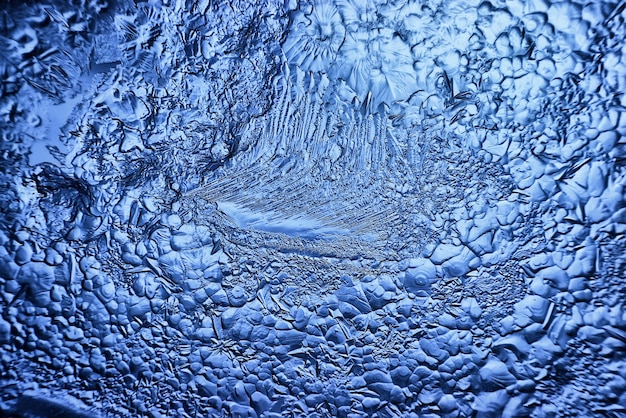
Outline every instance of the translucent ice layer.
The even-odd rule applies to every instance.
[[[626,75],[626,4],[614,1],[353,0],[264,2],[162,1],[42,1],[0,4],[0,415],[15,417],[85,416],[210,417],[501,417],[622,416],[626,413],[626,284],[626,169]]]

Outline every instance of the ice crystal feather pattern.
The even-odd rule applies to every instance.
[[[396,101],[408,99],[417,89],[416,74],[413,68],[413,60],[408,46],[397,36],[378,30],[374,32],[358,32],[349,34],[341,50],[341,61],[338,65],[338,72],[358,94],[360,99],[363,103],[370,94],[371,109],[377,109],[380,103],[391,104]]]
[[[293,29],[289,34],[283,47],[289,62],[303,70],[326,72],[334,63],[337,52],[343,43],[345,36],[345,28],[338,10],[334,5],[327,3],[319,3],[313,5],[309,13],[298,12],[295,16],[292,25]]]
[[[500,417],[623,416],[626,412],[625,357],[626,116],[625,3],[618,1],[335,0],[331,1],[148,1],[82,2],[39,0],[0,5],[0,276],[0,415],[12,417],[90,416],[95,417]]]

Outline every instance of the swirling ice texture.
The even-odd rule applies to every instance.
[[[623,416],[626,404],[624,283],[626,206],[624,158],[626,67],[624,48],[626,8],[623,2],[341,0],[308,2],[34,2],[0,5],[0,178],[0,414],[19,417],[72,416],[186,416],[491,417]]]

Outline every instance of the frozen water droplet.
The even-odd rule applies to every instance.
[[[406,271],[404,281],[404,286],[406,290],[419,296],[426,296],[430,294],[432,285],[436,279],[436,267],[430,260],[421,258],[423,259],[412,259],[410,262],[410,268]]]
[[[511,374],[506,365],[502,361],[495,359],[491,359],[481,368],[479,373],[484,390],[490,392],[494,392],[500,389],[503,389],[510,385],[515,383],[516,381],[515,377]]]

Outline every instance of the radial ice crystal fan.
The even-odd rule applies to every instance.
[[[406,99],[418,89],[411,51],[408,45],[392,30],[380,27],[375,5],[371,1],[343,0],[334,5],[329,3],[318,3],[295,13],[287,39],[283,45],[283,49],[290,64],[302,70],[327,73],[331,80],[342,79],[352,88],[360,103],[365,103],[367,107],[375,112],[381,103],[391,104],[396,101]]]
[[[346,24],[350,30],[354,30],[360,27],[369,29],[374,27],[378,19],[377,6],[372,0],[338,0],[337,4]]]
[[[326,71],[335,60],[337,52],[344,41],[345,31],[340,15],[336,7],[331,4],[321,3],[315,5],[306,12],[297,12],[294,17],[291,30],[284,45],[284,51],[290,63],[306,71]]]
[[[1,2],[0,12],[0,100],[0,417],[283,417],[626,417],[626,164],[626,0],[429,0],[107,1],[54,0]]]
[[[389,105],[395,101],[407,99],[417,88],[416,76],[412,64],[412,59],[409,47],[398,37],[381,30],[373,31],[360,31],[348,34],[340,52],[341,57],[337,72],[355,91],[362,102],[367,101],[374,110],[383,102]]]

